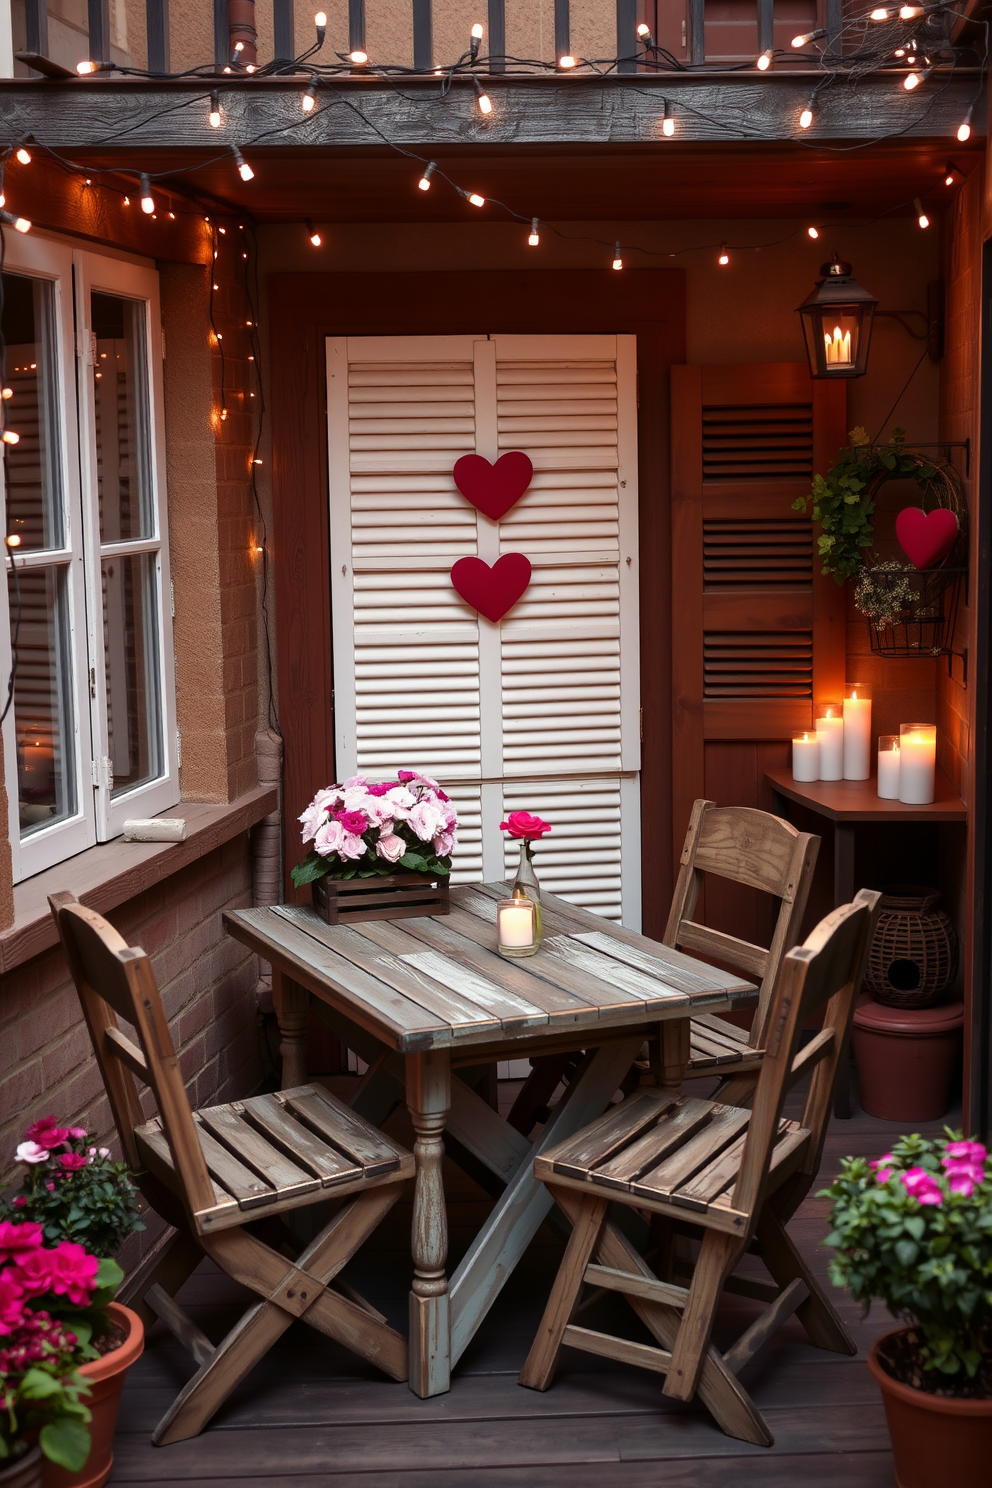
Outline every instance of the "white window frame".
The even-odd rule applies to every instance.
[[[71,707],[70,733],[74,749],[76,811],[72,816],[21,836],[18,803],[17,745],[13,706],[3,724],[3,747],[14,882],[19,882],[121,832],[127,816],[152,815],[173,806],[180,798],[166,495],[161,318],[157,274],[146,262],[121,255],[91,252],[36,233],[26,236],[7,232],[5,270],[51,281],[54,286],[56,374],[63,508],[64,547],[16,555],[18,571],[63,562],[68,566],[67,591]],[[144,302],[153,535],[100,548],[89,297],[92,290]],[[101,558],[117,553],[156,553],[159,710],[162,732],[162,771],[156,778],[114,798],[106,760],[109,754],[103,638]],[[0,678],[4,698],[11,665],[9,604],[0,605]],[[0,503],[6,532],[6,496],[0,469]],[[10,425],[16,429],[16,409],[10,405]],[[9,591],[11,559],[7,556],[5,574]],[[73,320],[74,284],[77,324]]]

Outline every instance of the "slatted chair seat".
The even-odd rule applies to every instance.
[[[320,1197],[336,1197],[388,1174],[395,1180],[413,1178],[415,1167],[413,1156],[395,1144],[324,1089],[310,1085],[192,1112],[201,1149],[217,1202],[193,1214],[199,1233],[216,1231],[313,1202],[318,1190],[331,1190]],[[159,1116],[133,1130],[144,1165],[178,1194],[182,1193],[182,1179],[176,1170]]]
[[[147,1202],[172,1228],[127,1283],[121,1296],[150,1324],[158,1316],[188,1349],[198,1367],[152,1433],[157,1446],[197,1436],[232,1391],[295,1319],[301,1319],[399,1380],[408,1378],[408,1342],[338,1274],[393,1206],[415,1171],[414,1157],[321,1088],[308,1085],[191,1111],[150,960],[142,949],[130,947],[106,920],[64,892],[49,900],[77,990],[125,1155]],[[175,1294],[205,1254],[257,1298],[223,1340],[215,1346],[177,1304]],[[317,1204],[325,1206],[317,1236],[304,1246],[278,1214]],[[148,1120],[136,1085],[139,1081],[149,1089],[158,1112]],[[120,1029],[118,1017],[135,1028],[137,1044]]]
[[[751,1108],[645,1090],[623,1101],[585,1129],[537,1156],[534,1170],[572,1225],[571,1236],[519,1383],[542,1390],[550,1386],[561,1349],[566,1346],[651,1369],[664,1376],[663,1394],[686,1402],[698,1395],[728,1435],[766,1446],[774,1441],[768,1425],[738,1379],[741,1369],[785,1320],[795,1313],[813,1344],[839,1353],[857,1352],[849,1333],[785,1229],[813,1183],[819,1167],[840,1057],[851,1021],[880,894],[862,890],[855,901],[826,917],[802,946],[785,954],[769,1011],[768,1036]],[[584,1285],[624,1295],[657,1342],[650,1346],[580,1326],[574,1317]],[[710,1343],[717,1307],[724,1290],[770,1304],[730,1349],[722,1354]],[[607,1214],[615,1202],[649,1212],[661,1260],[659,1277]],[[811,1072],[801,1122],[783,1118],[783,1103],[789,1089]],[[747,1252],[757,1252],[772,1281],[733,1274]],[[678,1256],[675,1241],[688,1234],[699,1238],[698,1256]],[[822,1030],[799,1049],[804,1024],[822,1011]]]

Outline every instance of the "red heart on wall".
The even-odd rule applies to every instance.
[[[911,507],[901,510],[896,517],[895,529],[898,542],[917,570],[923,570],[934,566],[953,548],[959,533],[959,522],[955,513],[945,508],[937,508],[928,513],[920,508]]]
[[[494,520],[498,520],[515,505],[528,488],[533,478],[533,466],[529,457],[521,451],[511,451],[500,456],[494,464],[478,454],[468,454],[458,459],[453,470],[454,481],[461,494],[481,512]]]
[[[508,553],[501,556],[491,568],[483,559],[472,556],[462,558],[453,565],[450,576],[452,584],[459,596],[480,614],[494,623],[503,618],[522,596],[531,581],[532,567],[529,559],[520,553]]]

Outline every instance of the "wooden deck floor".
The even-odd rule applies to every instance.
[[[812,1348],[795,1319],[784,1327],[741,1376],[771,1425],[776,1443],[767,1450],[725,1438],[702,1409],[666,1402],[655,1376],[591,1356],[565,1350],[556,1383],[543,1395],[516,1384],[561,1254],[563,1242],[545,1225],[457,1369],[450,1394],[422,1402],[304,1324],[295,1324],[198,1439],[160,1449],[150,1445],[150,1431],[193,1368],[186,1354],[158,1323],[127,1382],[111,1485],[205,1484],[215,1488],[346,1488],[653,1488],[785,1488],[892,1488],[894,1479],[881,1404],[863,1362],[868,1343],[893,1325],[883,1310],[862,1324],[857,1309],[841,1295],[838,1306],[860,1344],[856,1360]],[[404,1331],[409,1277],[409,1203],[400,1203],[345,1275]],[[208,1335],[219,1339],[243,1308],[245,1293],[205,1263],[189,1282],[180,1299]],[[880,1155],[900,1128],[860,1114],[831,1126],[821,1177],[827,1183],[842,1154]],[[454,1164],[446,1163],[453,1258],[458,1259],[492,1203]],[[826,1276],[825,1201],[809,1198],[791,1228],[820,1275]],[[738,1298],[728,1299],[716,1341],[726,1347],[761,1308]],[[648,1339],[621,1298],[605,1301],[594,1324]],[[404,1114],[396,1113],[388,1128],[409,1143]]]

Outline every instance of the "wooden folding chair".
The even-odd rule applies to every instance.
[[[852,904],[836,910],[784,958],[771,1009],[766,1047],[752,1110],[647,1090],[619,1104],[592,1125],[535,1159],[535,1170],[574,1227],[520,1383],[536,1389],[548,1388],[563,1344],[663,1373],[665,1395],[687,1402],[698,1393],[727,1435],[769,1446],[772,1433],[736,1377],[740,1370],[793,1311],[816,1346],[854,1354],[857,1347],[784,1228],[814,1182],[820,1161],[840,1055],[851,1020],[879,895],[863,889]],[[611,1200],[698,1230],[700,1245],[688,1288],[659,1279],[628,1240],[605,1217]],[[570,1320],[584,1283],[626,1295],[661,1347],[628,1341],[573,1324]],[[723,1356],[710,1343],[714,1317],[724,1289],[771,1302],[767,1310]],[[812,1070],[812,1079],[800,1123],[782,1119],[783,1102],[790,1087]],[[754,1248],[773,1278],[774,1286],[732,1273],[747,1250]],[[807,1017],[824,1007],[823,1027],[799,1053],[800,1034]]]
[[[158,1315],[189,1350],[199,1367],[157,1426],[151,1440],[161,1445],[197,1436],[230,1393],[296,1318],[301,1318],[399,1380],[407,1379],[408,1344],[364,1298],[334,1279],[396,1201],[414,1170],[414,1158],[324,1090],[312,1085],[191,1111],[151,965],[143,949],[131,948],[106,920],[64,892],[49,900],[85,1016],[125,1154],[150,1205],[176,1230],[163,1256],[142,1276],[142,1294],[128,1301],[142,1313]],[[204,1254],[259,1297],[217,1347],[182,1311],[165,1288],[176,1291]],[[293,1238],[287,1226],[268,1222],[282,1212],[340,1199],[332,1218],[293,1261],[281,1249]],[[150,1088],[159,1114],[146,1120],[136,1081]],[[268,1236],[279,1230],[280,1251],[258,1237],[259,1223]],[[135,1028],[137,1044],[119,1029],[118,1016]]]
[[[767,1030],[773,991],[784,954],[798,942],[820,843],[819,836],[799,832],[783,819],[749,807],[719,807],[709,800],[695,800],[681,858],[681,867],[662,943],[702,956],[760,981],[759,999],[749,1032],[715,1015],[700,1014],[690,1020],[687,1073],[691,1076],[714,1074],[731,1078],[720,1091],[720,1099],[733,1104],[752,1095]],[[766,949],[693,921],[705,873],[772,894],[779,902],[770,946]],[[685,1038],[685,1022],[662,1027],[660,1065],[684,1062],[686,1051],[665,1042]]]

